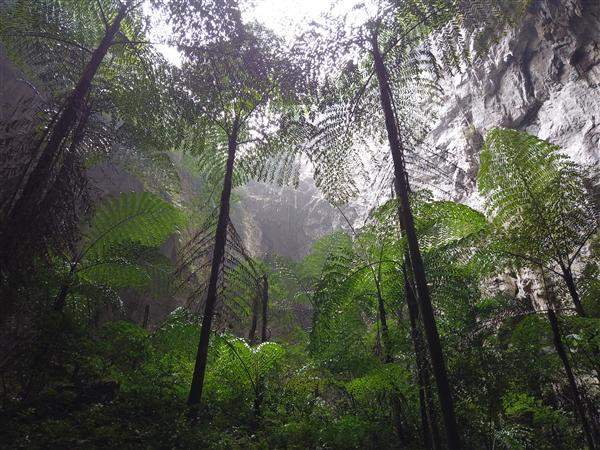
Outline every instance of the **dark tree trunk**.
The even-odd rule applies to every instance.
[[[62,285],[60,290],[55,299],[54,304],[54,310],[58,312],[62,311],[63,310],[66,303],[66,298],[68,294],[70,286],[69,282],[64,284]]]
[[[385,304],[381,290],[380,275],[373,273],[376,289],[379,319],[381,326],[381,332],[383,347],[384,363],[392,363],[392,354],[391,341],[387,321],[387,314],[385,308]],[[393,422],[395,430],[401,445],[405,446],[407,438],[402,421],[402,407],[399,394],[395,391],[390,394],[391,405],[392,407]]]
[[[217,299],[218,282],[225,251],[227,236],[227,229],[229,221],[230,198],[232,189],[232,183],[234,164],[237,147],[238,123],[236,119],[228,144],[228,155],[222,192],[220,202],[219,216],[215,236],[215,240],[209,282],[196,359],[194,371],[188,399],[190,418],[195,421],[198,410],[198,406],[201,400],[204,379],[207,360],[210,335]]]
[[[383,346],[384,360],[385,363],[389,363],[392,362],[392,356],[391,341],[388,328],[387,321],[387,315],[383,298],[381,291],[380,281],[378,277],[375,275],[376,292],[377,296],[378,308],[379,319],[381,326],[381,333]]]
[[[429,365],[425,351],[425,347],[421,331],[419,327],[419,314],[418,307],[413,288],[410,282],[406,265],[409,261],[408,255],[406,255],[403,270],[404,285],[405,289],[407,307],[409,314],[411,333],[415,354],[417,369],[417,377],[419,388],[420,413],[422,430],[424,442],[427,448],[437,450],[441,448],[441,441],[437,424],[437,420],[430,385],[430,378]]]
[[[74,275],[77,267],[77,263],[72,263],[71,268],[68,275],[66,281],[62,285],[56,297],[55,298],[53,307],[56,312],[62,312],[66,303],[67,296],[70,290]]]
[[[48,141],[43,149],[35,167],[24,181],[24,184],[15,195],[11,205],[9,204],[6,219],[6,227],[2,232],[7,233],[22,220],[27,220],[30,214],[35,214],[37,205],[44,199],[52,183],[52,174],[59,159],[66,139],[71,132],[80,115],[84,112],[85,104],[85,99],[91,88],[91,84],[119,29],[122,21],[127,13],[131,1],[126,1],[120,8],[112,24],[108,27],[102,40],[93,53],[90,60],[85,67],[77,84],[67,101],[61,113],[49,134]]]
[[[582,317],[586,316],[583,306],[581,302],[575,282],[571,269],[561,264],[561,269],[563,274],[563,278],[567,287],[574,304],[577,314]]]
[[[451,450],[460,449],[460,440],[454,410],[454,406],[443,353],[436,325],[423,263],[418,242],[409,200],[409,193],[408,182],[403,159],[403,150],[392,105],[391,92],[388,79],[388,74],[375,37],[373,43],[373,53],[375,68],[380,90],[380,99],[385,118],[385,123],[394,166],[395,178],[395,187],[399,202],[399,211],[400,221],[406,235],[419,303],[420,310],[428,345],[445,425],[448,446]]]
[[[257,379],[255,389],[255,395],[253,403],[253,415],[252,426],[255,431],[258,427],[261,419],[261,407],[264,400],[265,392],[265,380],[260,375]],[[265,342],[269,339],[267,326],[268,322],[268,292],[269,288],[267,275],[265,274],[262,279],[262,285],[259,290],[258,294],[262,294],[261,343]],[[258,306],[258,295],[257,296],[255,302],[253,322],[254,330],[250,329],[253,335],[256,327],[256,318]]]
[[[267,275],[263,275],[262,298],[262,316],[261,341],[262,343],[266,342],[269,338],[267,324],[268,326],[268,309],[269,291],[269,287]]]
[[[548,305],[548,310],[547,314],[552,330],[554,347],[558,354],[568,379],[576,410],[580,417],[582,428],[590,449],[595,449],[594,441],[591,429],[588,423],[583,402],[568,358],[567,353],[562,341],[559,325],[556,315],[552,307]]]
[[[402,420],[402,407],[400,395],[395,391],[391,393],[392,412],[393,416],[393,422],[396,433],[398,437],[399,445],[401,447],[405,447],[407,443],[408,439]]]
[[[250,345],[254,345],[256,338],[256,332],[258,321],[259,310],[260,304],[261,298],[260,300],[261,292],[260,283],[257,283],[257,287],[255,295],[253,299],[252,310],[252,319],[250,328],[248,336],[248,340]]]
[[[143,321],[143,325],[142,325],[144,329],[148,329],[149,321],[150,308],[150,304],[146,304],[145,306],[144,313]]]

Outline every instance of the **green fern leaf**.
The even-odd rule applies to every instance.
[[[85,236],[84,252],[90,257],[102,257],[110,254],[115,247],[124,243],[133,243],[147,247],[155,247],[160,245],[177,230],[183,219],[179,211],[172,205],[153,194],[146,192],[140,193],[128,193],[104,200],[96,210]]]

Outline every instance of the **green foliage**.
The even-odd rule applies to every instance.
[[[587,194],[582,170],[560,153],[560,147],[523,132],[503,129],[493,129],[488,134],[480,157],[481,163],[478,179],[479,192],[486,197],[486,208],[493,220],[499,241],[504,241],[505,252],[521,256],[520,264],[526,264],[526,260],[546,264],[552,261],[568,267],[579,254],[581,247],[598,228],[598,217],[593,198]]]
[[[120,196],[106,199],[97,207],[88,227],[84,232],[83,249],[75,261],[82,262],[77,272],[81,281],[88,283],[97,283],[117,288],[132,287],[142,288],[149,285],[153,279],[161,279],[166,282],[164,275],[172,272],[170,261],[156,251],[157,247],[176,231],[183,222],[182,214],[171,204],[148,192],[120,194]]]
[[[96,209],[86,234],[86,253],[95,256],[101,256],[115,247],[125,242],[129,242],[148,247],[155,247],[163,243],[175,230],[177,225],[181,224],[181,216],[175,207],[157,196],[147,192],[140,193],[128,193],[104,200]]]
[[[251,400],[259,388],[259,384],[269,378],[277,370],[284,355],[284,348],[273,342],[266,342],[251,348],[244,340],[224,335],[218,337],[218,346],[214,349],[216,356],[207,376],[207,389],[213,391],[217,399],[221,401],[242,400]]]
[[[412,382],[411,374],[396,364],[386,364],[369,372],[364,376],[355,378],[346,384],[346,388],[349,394],[358,401],[363,402],[375,401],[379,397],[388,395],[393,392],[400,393],[404,396],[410,395],[414,396],[414,386]]]
[[[524,418],[524,416],[530,416],[526,419],[531,421],[533,426],[564,425],[560,423],[564,418],[560,413],[546,406],[542,405],[540,401],[525,393],[511,393],[503,399],[504,409],[507,416],[514,419]]]

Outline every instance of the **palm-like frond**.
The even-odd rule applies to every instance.
[[[544,263],[549,258],[562,259],[565,265],[570,264],[583,245],[598,228],[600,218],[596,206],[595,194],[586,192],[586,181],[580,168],[565,157],[558,146],[523,132],[503,129],[494,129],[488,133],[481,156],[481,164],[478,180],[480,193],[486,197],[486,208],[492,217],[498,232],[504,236],[507,252],[523,254]]]
[[[160,292],[165,292],[171,284],[173,277],[173,269],[169,260],[158,252],[157,248],[176,232],[183,221],[182,215],[175,207],[150,192],[124,194],[103,200],[98,206],[83,235],[81,249],[75,259],[77,279],[84,284],[109,286],[115,289],[129,287],[140,289],[151,286],[152,282],[161,281]]]
[[[217,335],[216,357],[209,370],[209,386],[212,379],[218,382],[220,387],[225,385],[225,390],[240,391],[240,382],[244,388],[250,392],[258,393],[260,386],[260,381],[268,377],[277,368],[285,353],[284,348],[275,342],[266,342],[252,348],[242,339],[227,335]]]
[[[88,229],[85,233],[84,252],[88,257],[101,256],[109,252],[116,246],[123,243],[133,243],[148,247],[155,247],[163,243],[170,235],[174,233],[182,221],[182,216],[175,207],[153,194],[146,192],[140,193],[128,193],[106,199],[97,207]]]
[[[250,256],[244,246],[241,238],[230,221],[227,230],[227,238],[224,257],[220,264],[217,292],[218,301],[217,305],[218,313],[221,319],[220,325],[224,326],[230,321],[236,320],[248,311],[248,299],[256,295],[262,273],[257,264]],[[191,234],[188,240],[183,246],[177,266],[177,274],[181,281],[180,287],[188,291],[188,300],[187,307],[196,312],[202,311],[209,282],[209,276],[214,250],[214,238],[216,226],[216,220],[214,215],[210,215],[202,226]]]
[[[169,259],[157,252],[155,248],[146,248],[134,246],[123,246],[119,249],[113,249],[113,255],[101,259],[84,261],[77,272],[79,280],[86,283],[109,286],[115,289],[124,288],[135,288],[139,290],[146,288],[152,288],[153,294],[159,296],[168,292],[173,280],[173,267]]]

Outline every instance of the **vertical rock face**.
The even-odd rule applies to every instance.
[[[534,0],[520,25],[503,36],[471,70],[447,81],[445,104],[430,139],[442,156],[439,161],[445,173],[452,173],[453,183],[432,176],[431,183],[444,185],[445,190],[453,193],[455,199],[478,207],[479,201],[475,192],[475,180],[478,169],[478,155],[486,132],[493,127],[503,127],[523,130],[559,145],[575,162],[590,166],[600,164],[600,3],[596,0]]]
[[[534,0],[519,25],[505,34],[473,68],[444,82],[446,94],[442,110],[430,136],[430,143],[439,157],[426,156],[438,167],[422,180],[433,189],[439,189],[446,196],[479,209],[482,203],[476,192],[476,178],[479,167],[479,155],[486,132],[493,127],[513,128],[529,132],[561,146],[567,155],[580,164],[600,167],[600,0]],[[344,219],[323,200],[309,182],[304,182],[298,192],[255,185],[243,190],[241,205],[245,212],[242,221],[247,224],[247,241],[262,252],[273,251],[295,259],[306,252],[315,238],[342,225]]]
[[[319,238],[345,225],[343,215],[324,199],[310,178],[303,178],[296,189],[251,182],[240,191],[240,201],[232,211],[232,219],[238,227],[249,252],[256,256],[263,257],[269,254],[275,254],[295,260],[300,259],[308,253],[313,242]],[[351,221],[356,215],[354,210],[345,211]]]

